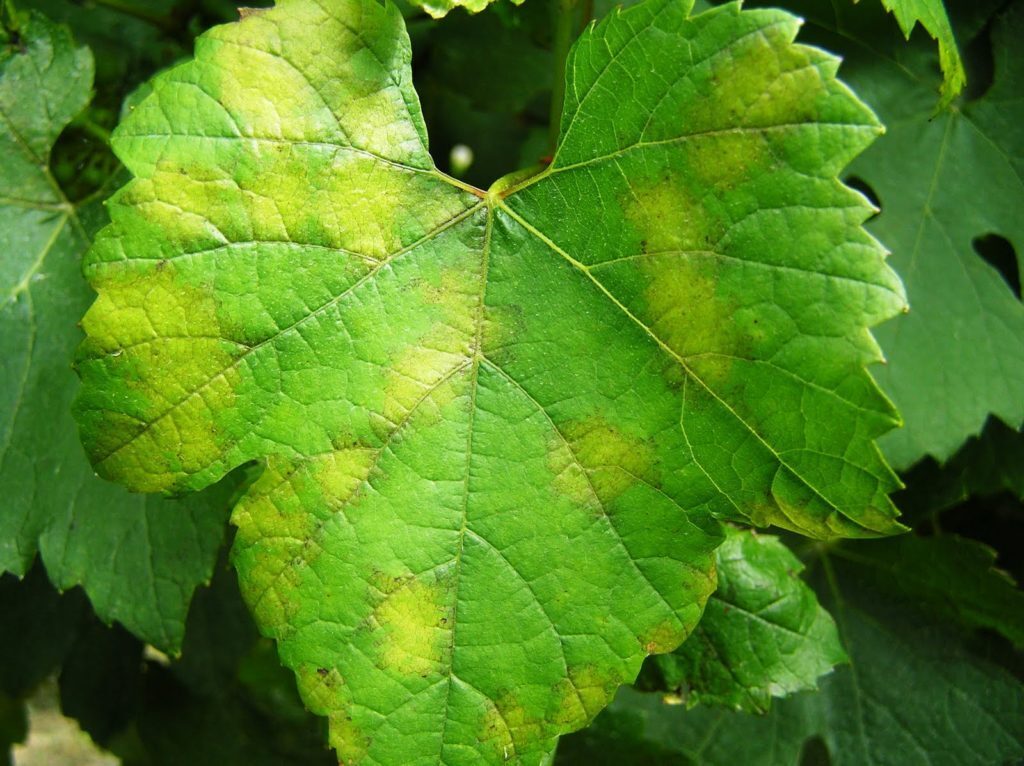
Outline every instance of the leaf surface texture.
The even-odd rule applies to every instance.
[[[728,6],[689,19],[687,3],[656,0],[621,13],[584,33],[570,57],[559,148],[543,173],[503,178],[484,193],[436,171],[411,77],[409,45],[398,10],[364,0],[292,0],[201,36],[194,60],[157,77],[152,93],[117,130],[114,148],[135,177],[110,203],[111,221],[87,256],[86,273],[100,296],[87,315],[78,368],[85,384],[76,407],[85,442],[99,472],[142,492],[198,490],[252,459],[266,469],[235,508],[235,560],[243,591],[264,633],[275,638],[311,709],[330,718],[332,743],[346,763],[541,763],[560,735],[590,720],[651,653],[671,650],[692,630],[714,585],[714,551],[723,538],[716,516],[779,525],[817,537],[874,536],[900,530],[887,494],[896,484],[873,442],[896,419],[864,368],[880,356],[867,328],[903,308],[903,293],[878,244],[859,227],[872,208],[835,176],[879,131],[876,119],[835,77],[836,59],[793,42],[799,23],[786,13]]]

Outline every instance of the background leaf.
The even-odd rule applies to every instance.
[[[911,311],[876,330],[888,362],[875,376],[900,409],[905,425],[880,440],[886,455],[897,468],[907,468],[929,454],[943,463],[971,436],[980,432],[990,413],[1017,430],[1024,419],[1024,311],[1019,294],[1019,266],[1024,236],[1019,211],[1024,204],[1022,114],[1021,86],[1022,64],[1013,47],[1024,29],[1020,3],[991,19],[990,32],[973,20],[971,26],[984,32],[977,44],[987,47],[985,35],[990,33],[994,70],[991,88],[969,94],[955,109],[934,116],[932,45],[887,41],[871,18],[870,6],[863,2],[846,15],[823,14],[819,3],[802,8],[816,23],[808,28],[818,42],[845,55],[844,74],[888,125],[887,134],[853,163],[849,173],[874,194],[883,212],[868,226],[892,251],[892,263],[906,283]],[[998,268],[987,260],[990,246],[998,250]]]
[[[930,36],[937,40],[942,71],[945,75],[941,90],[943,96],[939,107],[945,107],[962,91],[966,83],[966,74],[953,31],[942,0],[882,0],[883,5],[895,16],[908,41],[914,28],[919,22]]]
[[[915,555],[899,562],[901,578],[890,577],[886,568],[894,562],[887,547],[910,538],[839,545],[814,564],[814,583],[822,603],[835,617],[852,663],[821,679],[819,693],[797,695],[774,703],[770,712],[761,716],[663,704],[660,695],[625,690],[588,730],[563,739],[556,763],[621,763],[628,753],[659,753],[657,763],[770,766],[798,766],[822,755],[835,766],[870,766],[895,764],[987,766],[1012,762],[1024,753],[1024,692],[1018,679],[1001,666],[1004,652],[994,643],[965,629],[980,623],[972,613],[951,621],[949,605],[939,588],[926,593],[914,584],[925,581],[933,567],[954,569],[966,554],[952,551],[962,542],[918,539]],[[984,602],[1000,598],[1006,586],[995,578],[985,578],[968,598],[951,595],[954,603]]]
[[[0,516],[0,568],[23,575],[39,550],[52,580],[63,589],[82,583],[103,619],[119,621],[146,640],[172,652],[178,647],[192,590],[208,578],[223,537],[233,483],[227,483],[180,502],[135,496],[96,478],[81,449],[69,406],[78,386],[69,361],[81,335],[72,317],[87,307],[93,297],[79,271],[81,255],[105,216],[97,203],[76,204],[67,199],[48,168],[49,150],[66,124],[86,107],[90,94],[93,61],[87,49],[74,46],[68,31],[36,15],[17,17],[16,39],[0,51],[0,148],[5,160],[0,169],[0,251],[7,254],[0,269],[2,291],[0,351],[6,361],[0,370],[0,483],[4,488],[3,512]]]

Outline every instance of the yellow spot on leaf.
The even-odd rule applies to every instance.
[[[653,446],[646,441],[610,424],[597,416],[586,420],[568,423],[563,428],[563,432],[581,466],[585,469],[616,467],[622,469],[617,471],[603,471],[591,474],[591,481],[601,500],[605,503],[619,495],[635,483],[638,478],[655,483],[657,479]],[[573,486],[577,486],[576,480],[572,478]]]
[[[428,582],[416,579],[410,579],[402,582],[379,603],[373,614],[374,627],[380,634],[378,646],[382,667],[393,669],[402,674],[423,676],[441,672],[451,639],[451,619],[448,590],[442,581]]]

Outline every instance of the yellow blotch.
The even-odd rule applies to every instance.
[[[629,679],[623,674],[604,671],[593,665],[569,667],[569,675],[575,690],[573,694],[577,705],[581,702],[585,711],[585,718],[591,718],[606,706],[615,694],[620,684]]]
[[[582,467],[591,471],[591,481],[602,502],[607,502],[619,495],[635,483],[638,478],[656,484],[658,480],[654,450],[651,444],[612,425],[598,416],[586,420],[571,422],[562,427],[565,437],[571,446],[572,452]],[[623,470],[596,470],[603,468],[619,468]]]
[[[499,363],[507,360],[509,354],[517,339],[522,336],[526,329],[525,314],[523,307],[517,304],[498,306],[484,306],[484,321],[482,331],[482,345],[483,351],[488,357]]]
[[[359,488],[367,478],[377,458],[377,451],[367,448],[353,447],[336,451],[319,459],[311,473],[323,494],[324,501],[332,510],[350,502]]]
[[[671,250],[689,250],[706,248],[711,241],[717,240],[721,229],[720,224],[710,218],[704,204],[677,181],[677,173],[670,173],[652,183],[636,183],[623,198],[623,211],[627,221],[634,229],[641,241],[640,250],[645,253],[653,253]]]
[[[558,494],[567,497],[575,503],[581,505],[592,504],[596,502],[594,490],[587,476],[560,435],[554,434],[548,439],[546,458],[546,468],[553,475],[552,487]]]
[[[405,675],[426,676],[443,672],[451,641],[451,608],[448,590],[442,581],[428,582],[415,579],[395,581],[394,587],[375,608],[371,621],[379,638],[377,644],[381,665]]]
[[[744,335],[734,316],[739,307],[736,301],[722,294],[718,261],[712,256],[661,255],[640,260],[640,269],[645,282],[643,319],[655,335],[679,357],[715,352],[723,354],[742,355],[745,349]],[[710,360],[704,359],[701,364],[711,364]]]
[[[662,653],[672,651],[682,643],[688,632],[678,619],[668,619],[656,625],[645,633],[640,639],[643,650],[648,654]]]
[[[768,150],[765,137],[754,133],[735,133],[731,134],[711,134],[683,145],[687,161],[687,174],[704,186],[718,193],[734,188],[766,171],[771,163],[771,156]]]
[[[304,703],[309,710],[320,715],[327,715],[330,723],[329,732],[330,745],[336,750],[340,763],[350,766],[362,762],[368,752],[371,740],[353,719],[353,703],[349,689],[339,672],[334,668],[306,664],[296,668],[298,684]]]
[[[384,389],[383,414],[392,427],[402,425],[416,407],[425,425],[434,422],[441,417],[441,409],[456,398],[458,393],[451,380],[441,385],[436,384],[458,366],[465,363],[465,358],[449,352],[436,349],[427,342],[423,345],[410,346],[394,357],[386,372]],[[434,406],[428,407],[421,403],[425,395]]]

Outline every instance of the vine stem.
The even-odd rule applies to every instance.
[[[566,62],[572,42],[574,29],[574,13],[576,0],[553,0],[554,28],[553,65],[553,78],[549,125],[549,144],[551,153],[554,154],[559,136],[561,117],[564,103],[565,89]]]

